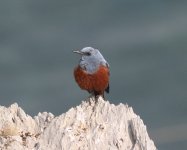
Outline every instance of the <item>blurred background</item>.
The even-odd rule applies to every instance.
[[[113,104],[125,103],[133,107],[134,111],[143,119],[147,127],[150,136],[154,141],[158,149],[169,150],[186,149],[187,145],[187,36],[187,1],[156,1],[120,0],[116,1],[98,0],[93,1],[81,0],[76,2],[72,0],[67,1],[35,0],[30,1],[20,0],[12,1],[4,0],[0,2],[0,105],[8,106],[16,101],[28,114],[33,116],[40,112],[46,111],[51,112],[56,115],[66,112],[70,108],[80,104],[82,100],[86,99],[89,94],[78,87],[73,78],[73,69],[77,64],[79,60],[78,56],[72,53],[73,50],[78,50],[84,47],[89,46],[100,49],[102,53],[110,65],[111,69],[110,94],[107,95],[107,99]]]

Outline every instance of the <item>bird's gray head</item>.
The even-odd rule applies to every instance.
[[[81,58],[79,63],[80,67],[86,71],[86,72],[91,74],[95,72],[96,72],[100,65],[102,65],[108,67],[109,67],[109,65],[102,55],[98,49],[95,49],[91,47],[86,47],[81,50],[77,51],[74,51],[72,52],[77,53],[81,55]]]

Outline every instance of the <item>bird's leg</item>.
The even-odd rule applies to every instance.
[[[103,91],[102,96],[105,101],[105,96]]]
[[[102,96],[103,98],[103,94],[99,93],[101,92],[94,91],[95,101],[96,105],[97,104],[99,97]]]

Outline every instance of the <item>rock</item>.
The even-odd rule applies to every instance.
[[[67,112],[55,118],[53,114],[45,112],[39,114],[33,118],[25,113],[17,104],[13,104],[8,108],[1,106],[0,109],[0,149],[15,150],[102,150],[157,150],[153,142],[149,137],[145,126],[139,116],[134,113],[131,107],[123,104],[115,105],[105,101],[100,97],[96,104],[94,98],[90,98],[86,101],[83,101],[82,104],[74,108],[72,108]]]

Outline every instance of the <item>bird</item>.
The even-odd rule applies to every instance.
[[[86,47],[80,50],[74,51],[72,52],[79,54],[81,57],[79,61],[79,63],[74,69],[74,76],[75,80],[80,88],[87,91],[93,96],[95,96],[95,98],[97,98],[101,95],[104,99],[104,92],[110,93],[109,92],[109,80],[110,74],[109,65],[108,63],[98,49],[96,49],[92,47]]]

